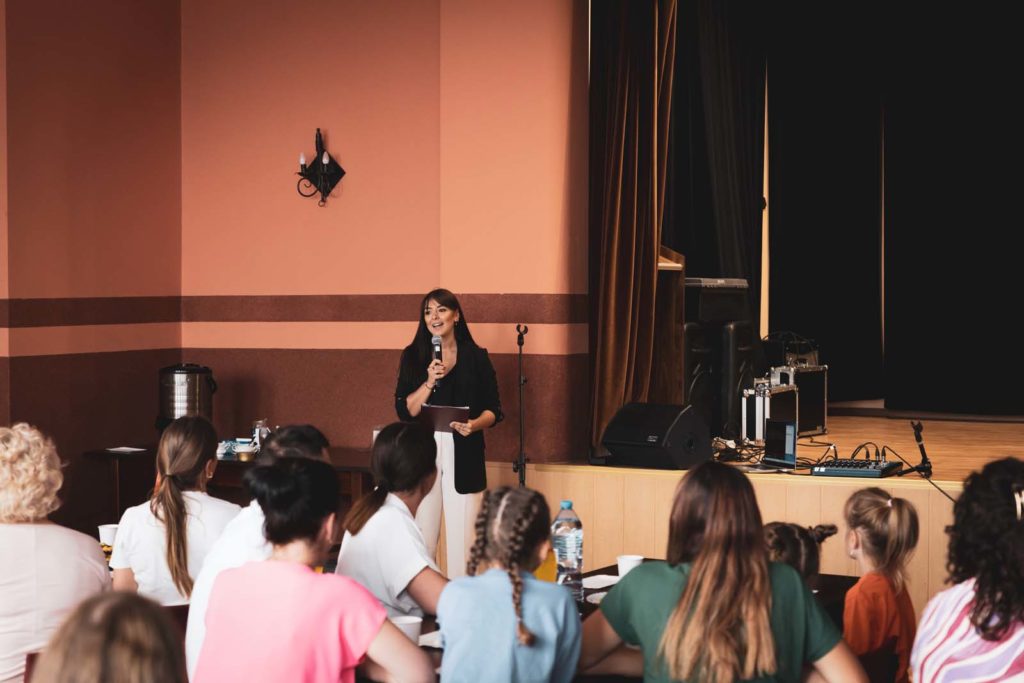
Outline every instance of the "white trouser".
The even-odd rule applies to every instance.
[[[482,499],[482,493],[461,494],[456,491],[454,481],[455,453],[452,433],[434,432],[437,446],[437,464],[438,476],[432,489],[418,507],[415,520],[423,535],[430,556],[435,557],[440,534],[440,523],[443,503],[446,537],[446,575],[450,578],[464,577],[469,553],[475,539],[475,521]]]

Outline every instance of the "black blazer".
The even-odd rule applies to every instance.
[[[496,424],[503,419],[495,372],[486,349],[468,343],[459,343],[457,363],[451,405],[469,405],[471,419],[478,417],[485,410],[490,410],[496,417]],[[455,456],[454,482],[456,491],[460,493],[473,493],[486,490],[485,445],[483,431],[477,431],[466,437],[453,433]],[[413,416],[408,411],[405,398],[426,381],[426,363],[420,362],[415,348],[411,344],[402,352],[395,398],[396,412],[401,421],[414,421]]]

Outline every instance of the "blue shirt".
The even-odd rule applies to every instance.
[[[501,681],[531,683],[544,681],[569,682],[574,677],[580,652],[580,620],[571,594],[565,587],[538,580],[524,571],[522,600],[523,624],[536,637],[533,646],[519,645],[511,583],[506,571],[492,568],[481,575],[459,578],[449,583],[440,596],[437,612],[444,648],[441,678],[446,683],[461,681]]]

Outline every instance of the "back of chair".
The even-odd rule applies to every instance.
[[[179,631],[183,639],[184,639],[187,628],[189,609],[189,604],[180,605],[166,606],[163,607],[166,612]]]
[[[31,652],[26,655],[24,679],[26,683],[30,683],[36,662],[40,653],[38,652]]]
[[[858,657],[871,683],[892,683],[896,680],[899,664],[899,657],[896,651],[894,638],[890,638],[878,649]]]

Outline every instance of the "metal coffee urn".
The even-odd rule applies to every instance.
[[[199,415],[213,421],[213,393],[218,389],[210,368],[196,364],[185,363],[162,368],[159,372],[159,413],[156,423],[157,428],[161,431],[178,417]]]

